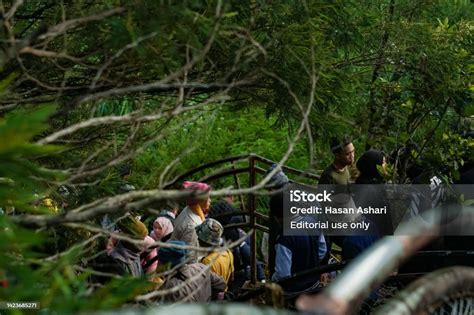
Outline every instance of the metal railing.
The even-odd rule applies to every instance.
[[[182,181],[192,178],[204,182],[209,183],[213,181],[231,176],[233,176],[234,184],[237,189],[241,188],[239,175],[248,174],[248,187],[254,187],[257,183],[257,174],[265,174],[267,168],[276,163],[276,162],[255,154],[246,154],[226,158],[210,162],[199,166],[179,175],[164,185],[165,189],[179,186]],[[225,227],[236,227],[247,228],[264,232],[269,232],[266,224],[259,224],[258,221],[268,222],[268,216],[256,210],[256,194],[249,194],[246,204],[244,196],[239,195],[240,207],[241,211],[232,215],[245,215],[249,218],[248,222],[229,225]],[[251,255],[251,283],[255,284],[257,280],[256,264],[257,264],[257,237],[256,233],[252,233],[250,237]],[[313,173],[307,172],[283,165],[282,170],[287,174],[297,175],[296,180],[289,180],[297,184],[302,179],[318,181],[320,177]],[[204,173],[199,179],[195,176],[200,173]],[[236,167],[237,163],[244,164],[243,167]],[[216,172],[211,169],[221,166]],[[222,168],[222,166],[229,164],[227,168]]]
[[[351,314],[369,295],[376,288],[388,279],[401,279],[406,278],[410,281],[423,275],[424,273],[403,274],[393,275],[393,271],[401,264],[434,239],[439,234],[433,230],[426,234],[395,236],[389,236],[382,239],[352,262],[342,262],[333,266],[319,266],[282,280],[283,282],[297,281],[308,274],[319,274],[330,271],[339,270],[345,267],[344,272],[332,283],[319,294],[315,296],[301,296],[297,301],[297,306],[300,311],[322,314]],[[275,163],[270,160],[254,154],[247,154],[211,162],[200,166],[178,176],[164,186],[166,188],[177,187],[183,180],[191,178],[202,181],[209,182],[230,176],[234,176],[234,183],[237,189],[241,188],[239,175],[248,174],[248,187],[254,187],[257,183],[257,175],[265,173],[265,169]],[[240,227],[267,232],[268,228],[258,221],[268,222],[268,216],[257,211],[256,194],[248,194],[246,203],[244,196],[239,196],[242,210],[231,215],[248,215],[249,221],[242,223],[229,225],[226,227]],[[256,233],[251,234],[251,283],[256,284]],[[320,180],[318,175],[283,166],[284,173],[292,174],[308,180]],[[433,256],[461,254],[466,256],[466,252],[458,253],[451,251],[431,251],[424,254]],[[263,290],[254,290],[237,299],[242,301],[257,294]],[[229,168],[221,168],[213,172],[212,169],[226,164],[230,164]],[[201,172],[206,173],[199,178],[195,176]],[[472,222],[472,218],[462,223]],[[244,164],[237,167],[237,163]]]

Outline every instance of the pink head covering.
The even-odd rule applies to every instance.
[[[184,189],[195,190],[205,191],[210,190],[211,187],[208,184],[199,182],[185,181],[182,186],[183,186]]]
[[[182,185],[184,189],[188,190],[195,191],[202,193],[211,190],[211,186],[205,183],[188,181],[185,181]],[[190,205],[195,204],[202,201],[207,199],[207,195],[201,195],[199,196],[190,196],[187,201],[187,204]]]
[[[157,240],[162,238],[168,235],[173,232],[174,228],[172,223],[170,219],[162,216],[160,217],[158,217],[154,222],[154,224],[157,223],[161,226],[162,230],[162,235],[163,236],[159,237],[153,232],[152,234],[153,238]]]

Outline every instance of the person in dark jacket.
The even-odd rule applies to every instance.
[[[382,174],[385,172],[386,162],[384,154],[380,151],[376,150],[370,150],[363,153],[356,165],[360,173],[355,182],[354,188],[355,196],[355,202],[358,207],[367,208],[365,207],[382,208],[387,206],[387,214],[372,216],[371,218],[377,229],[375,231],[381,235],[388,235],[393,234],[393,229],[389,204],[385,194],[384,186],[385,182],[384,178]]]
[[[236,213],[238,210],[232,206],[232,196],[227,196],[210,207],[209,214],[209,218],[213,218],[215,219],[224,226],[223,236],[226,241],[235,242],[244,236],[245,232],[239,228],[234,227],[228,228],[226,225],[237,223],[243,223],[242,217],[238,215],[231,215],[232,213]],[[250,280],[250,274],[251,253],[250,242],[250,238],[248,237],[241,243],[232,249],[232,253],[234,257],[234,262],[235,272],[240,271],[245,274],[245,280]],[[264,269],[261,262],[257,260],[257,278],[260,282],[265,279]]]
[[[384,195],[381,184],[384,184],[384,178],[378,169],[385,167],[385,158],[382,152],[377,150],[370,150],[363,153],[357,162],[356,165],[360,173],[355,182],[354,190],[355,192],[355,202],[358,207],[383,207],[388,204]],[[374,220],[375,227],[371,229],[371,233],[363,235],[349,235],[344,238],[342,249],[342,257],[344,260],[353,259],[366,249],[371,246],[384,234],[390,234],[393,228],[389,212],[387,215],[377,216],[377,220]],[[368,221],[368,217],[364,220]]]
[[[322,234],[314,235],[283,235],[283,233],[279,233],[275,243],[275,271],[272,276],[272,281],[277,281],[281,279],[318,266],[320,260],[325,256],[327,249],[324,236]],[[283,285],[283,290],[288,294],[298,293],[312,290],[318,287],[319,283],[319,275],[309,276],[303,279],[293,283]],[[281,230],[283,223],[283,198],[282,194],[277,194],[270,205],[270,215],[274,217]],[[308,222],[315,221],[314,217],[308,216],[303,218]]]
[[[357,160],[356,166],[360,173],[355,182],[357,184],[380,184],[384,183],[384,179],[378,168],[380,166],[383,170],[386,165],[385,155],[380,151],[376,150],[369,150],[364,152],[361,157]]]
[[[276,241],[278,237],[282,232],[281,226],[278,222],[276,217],[272,213],[272,207],[283,207],[283,197],[285,186],[289,185],[289,180],[285,173],[279,168],[278,171],[273,175],[265,186],[266,189],[271,192],[278,191],[272,195],[271,195],[269,203],[270,205],[269,226],[268,241],[268,270],[270,275],[274,273],[275,269],[275,254],[276,256],[275,247]],[[266,175],[271,173],[275,168],[277,168],[277,164],[273,164],[266,172]]]

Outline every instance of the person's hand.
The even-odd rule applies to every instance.
[[[320,282],[325,285],[326,284],[328,283],[329,279],[329,275],[328,273],[324,273],[320,275]]]

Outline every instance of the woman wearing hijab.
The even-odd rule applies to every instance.
[[[165,242],[171,237],[173,230],[173,224],[168,216],[163,215],[159,215],[153,223],[153,231],[144,239],[147,249],[141,254],[141,263],[147,274],[153,273],[156,269],[158,265],[158,260],[157,253],[159,249],[158,245],[154,245],[156,241]]]
[[[365,152],[359,159],[356,164],[357,168],[360,173],[358,177],[355,182],[357,184],[380,184],[384,183],[384,179],[382,175],[379,171],[378,167],[384,168],[386,164],[385,158],[384,154],[380,151],[376,150],[370,150]]]
[[[355,189],[355,202],[358,207],[366,208],[367,206],[381,208],[385,206],[389,207],[383,191],[384,178],[379,170],[384,168],[386,163],[383,152],[376,150],[370,150],[363,153],[357,162],[356,165],[360,173],[355,182],[354,191]],[[385,215],[375,215],[371,217],[372,221],[370,232],[364,235],[350,235],[345,237],[343,242],[342,251],[343,259],[353,259],[363,251],[377,241],[382,235],[390,234],[393,230],[391,217],[389,212]],[[367,217],[365,220],[368,221]]]
[[[187,205],[178,216],[175,221],[174,230],[170,240],[177,240],[186,242],[188,245],[192,246],[199,247],[199,243],[195,228],[197,226],[203,223],[210,207],[211,200],[209,197],[208,193],[211,188],[208,184],[197,182],[191,182],[187,181],[183,183],[183,188],[193,193],[187,200]],[[196,262],[198,257],[196,250],[188,250],[188,257],[191,262]]]
[[[169,218],[165,216],[158,216],[154,222],[153,225],[153,230],[150,235],[150,236],[154,241],[158,241],[165,242],[170,238],[172,234],[174,229],[173,224]]]

